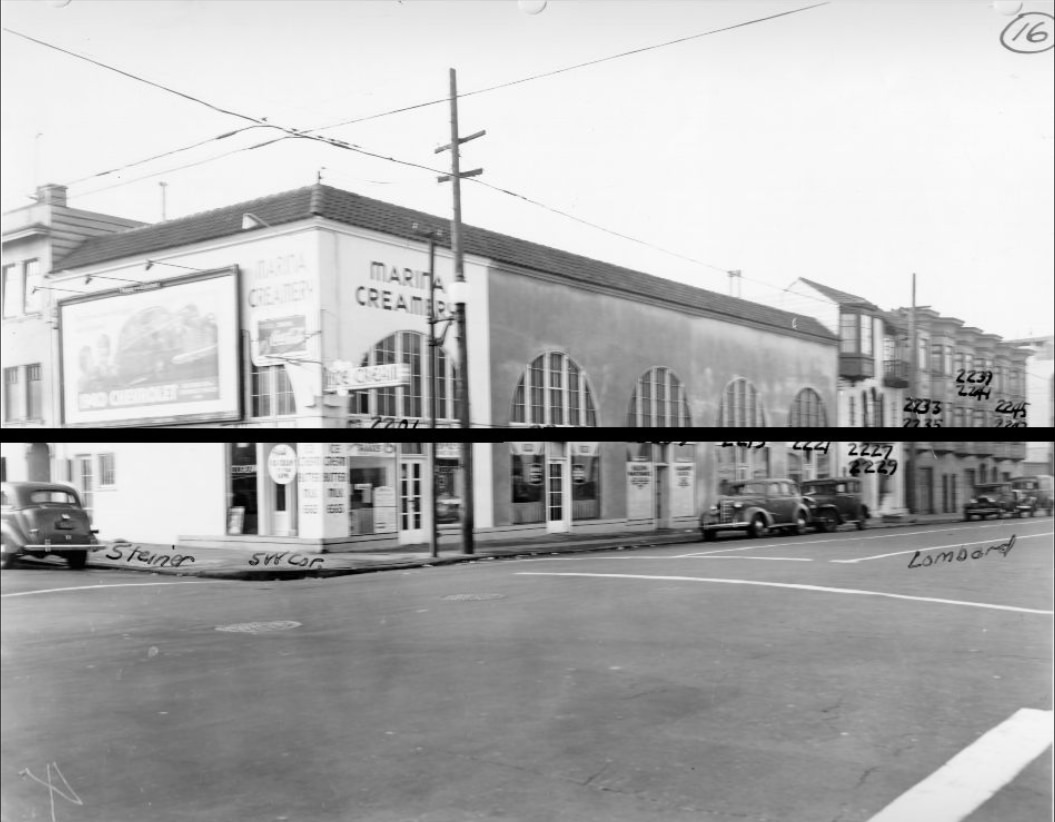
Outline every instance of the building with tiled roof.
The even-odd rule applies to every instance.
[[[427,425],[430,417],[429,296],[434,278],[437,328],[455,313],[447,219],[322,185],[315,185],[83,241],[46,274],[54,329],[54,422],[64,426],[211,426],[244,428],[342,428]],[[464,226],[469,385],[472,427],[521,429],[527,437],[532,426],[808,426],[835,422],[837,333],[809,314],[785,311],[476,227]],[[622,524],[635,529],[691,524],[723,480],[786,473],[791,458],[782,448],[740,449],[669,445],[628,455],[625,443],[528,443],[479,447],[475,492],[480,528],[567,531]],[[328,540],[344,545],[422,539],[424,455],[402,447],[389,452],[339,445],[345,480],[337,484],[328,471],[306,471],[281,494],[269,467],[292,459],[260,443],[252,452],[222,452],[216,460],[230,499],[247,500],[237,521],[184,526],[235,541],[248,534]],[[435,420],[440,427],[459,423],[455,399],[461,376],[452,334],[435,348]],[[453,510],[464,491],[456,450],[446,449],[438,457],[439,494]],[[308,445],[290,443],[298,461],[318,458]],[[426,234],[437,235],[433,279]],[[171,541],[172,534],[142,534],[144,541]],[[317,499],[340,500],[340,515]]]

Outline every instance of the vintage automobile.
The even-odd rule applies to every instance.
[[[842,523],[853,522],[859,531],[865,529],[870,515],[868,508],[861,500],[861,480],[852,478],[838,477],[805,481],[801,483],[801,489],[811,515],[811,522],[818,531],[830,532],[837,530]]]
[[[781,530],[798,534],[805,533],[810,523],[809,510],[795,482],[789,479],[775,478],[762,478],[731,483],[725,493],[719,496],[716,504],[700,516],[700,528],[703,541],[713,540],[718,532],[733,530],[746,531],[751,537],[760,537],[773,530]]]
[[[976,516],[983,520],[992,515],[998,519],[1007,514],[1018,517],[1026,513],[1032,516],[1035,510],[1034,502],[1023,492],[1014,490],[1010,482],[975,484],[972,496],[965,506],[964,510],[965,520],[969,521]]]
[[[1023,492],[1027,497],[1033,500],[1034,510],[1040,509],[1050,516],[1053,509],[1053,486],[1055,479],[1050,474],[1024,477],[1014,477],[1009,480],[1014,490]]]
[[[83,508],[78,494],[71,486],[54,483],[28,482],[5,482],[0,485],[0,510],[2,514],[2,568],[10,568],[20,556],[44,557],[55,556],[65,559],[71,568],[80,569],[85,567],[89,553],[98,542],[88,514]]]

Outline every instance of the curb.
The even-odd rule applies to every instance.
[[[593,544],[580,544],[570,543],[501,548],[474,554],[458,554],[445,556],[381,561],[357,560],[360,564],[344,567],[282,570],[274,568],[256,570],[240,568],[226,568],[219,564],[213,567],[166,567],[147,564],[138,565],[94,562],[89,558],[88,567],[120,571],[143,572],[159,575],[188,576],[230,580],[263,581],[323,578],[470,563],[485,561],[559,554],[586,553],[617,550],[638,550],[669,545],[687,544],[700,542],[699,534],[694,530],[683,533],[653,537],[652,541],[623,541],[615,539]],[[891,522],[875,522],[867,530],[873,530],[921,525],[944,525],[961,522],[960,518],[951,516],[947,519],[924,522],[914,519]]]

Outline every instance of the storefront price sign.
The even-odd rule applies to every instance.
[[[268,457],[268,474],[274,482],[281,485],[289,484],[297,476],[297,453],[291,446],[279,444],[273,448]]]

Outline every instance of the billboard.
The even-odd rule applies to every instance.
[[[240,412],[239,389],[239,311],[237,270],[233,268],[75,298],[59,303],[64,423],[68,425],[155,425],[170,422],[207,421],[238,418]]]

